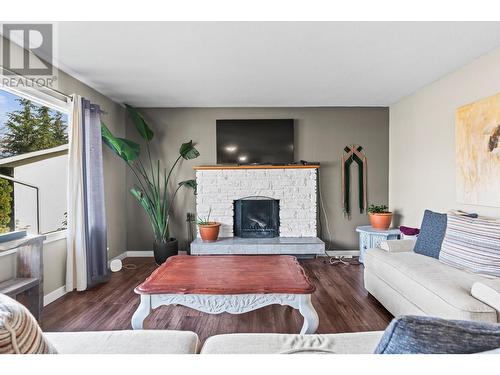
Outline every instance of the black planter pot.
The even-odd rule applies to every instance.
[[[160,265],[166,261],[168,257],[178,254],[178,242],[176,238],[171,238],[166,242],[153,242],[154,257],[157,264]]]

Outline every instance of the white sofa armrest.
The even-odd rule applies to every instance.
[[[380,247],[382,249],[388,252],[394,253],[399,252],[412,252],[414,248],[416,241],[417,240],[411,239],[407,239],[405,240],[389,240],[381,242]]]
[[[495,278],[495,279],[479,281],[475,282],[472,286],[471,291],[472,296],[490,306],[497,310],[500,315],[500,278]]]

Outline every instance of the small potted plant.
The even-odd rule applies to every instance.
[[[203,241],[209,242],[213,242],[217,240],[219,232],[220,226],[222,224],[215,222],[211,222],[210,219],[211,209],[210,209],[207,217],[205,218],[198,217],[197,224],[199,228],[200,235]]]
[[[382,230],[386,230],[390,227],[393,215],[392,212],[388,211],[388,207],[385,205],[370,205],[368,208],[368,215],[370,220],[371,226],[375,229]]]

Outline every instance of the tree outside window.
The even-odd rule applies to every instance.
[[[61,156],[60,147],[68,143],[67,122],[67,115],[58,111],[45,106],[39,105],[28,99],[0,90],[0,173],[18,178],[22,177],[24,181],[38,185],[44,183],[44,177],[61,176],[60,181],[53,181],[55,187],[61,191],[65,189],[66,179],[66,170],[64,166],[67,155]],[[0,179],[0,233],[23,228],[22,215],[18,214],[20,207],[24,206],[23,210],[27,211],[27,202],[25,202],[28,192],[4,179]],[[53,222],[50,228],[44,228],[48,231],[64,229],[64,212],[53,213],[60,216],[57,226],[50,217],[43,218],[46,223]],[[65,194],[56,202],[41,202],[41,206],[54,207],[61,207],[60,202],[63,198],[65,204]],[[44,190],[44,196],[50,199],[52,194],[50,186]],[[30,210],[36,214],[36,205]],[[50,214],[50,210],[46,210],[45,216]],[[54,168],[63,169],[62,171],[53,170]],[[31,155],[38,155],[32,159]],[[47,152],[36,153],[43,150]]]
[[[0,150],[2,158],[56,147],[67,143],[67,125],[62,113],[52,110],[44,106],[38,106],[29,100],[21,98],[14,99],[19,103],[20,109],[6,113],[7,120],[3,126],[3,134],[0,144]]]

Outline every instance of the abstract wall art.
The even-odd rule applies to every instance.
[[[461,107],[456,112],[456,160],[457,198],[458,202],[468,204],[500,207],[500,94],[498,94]]]

